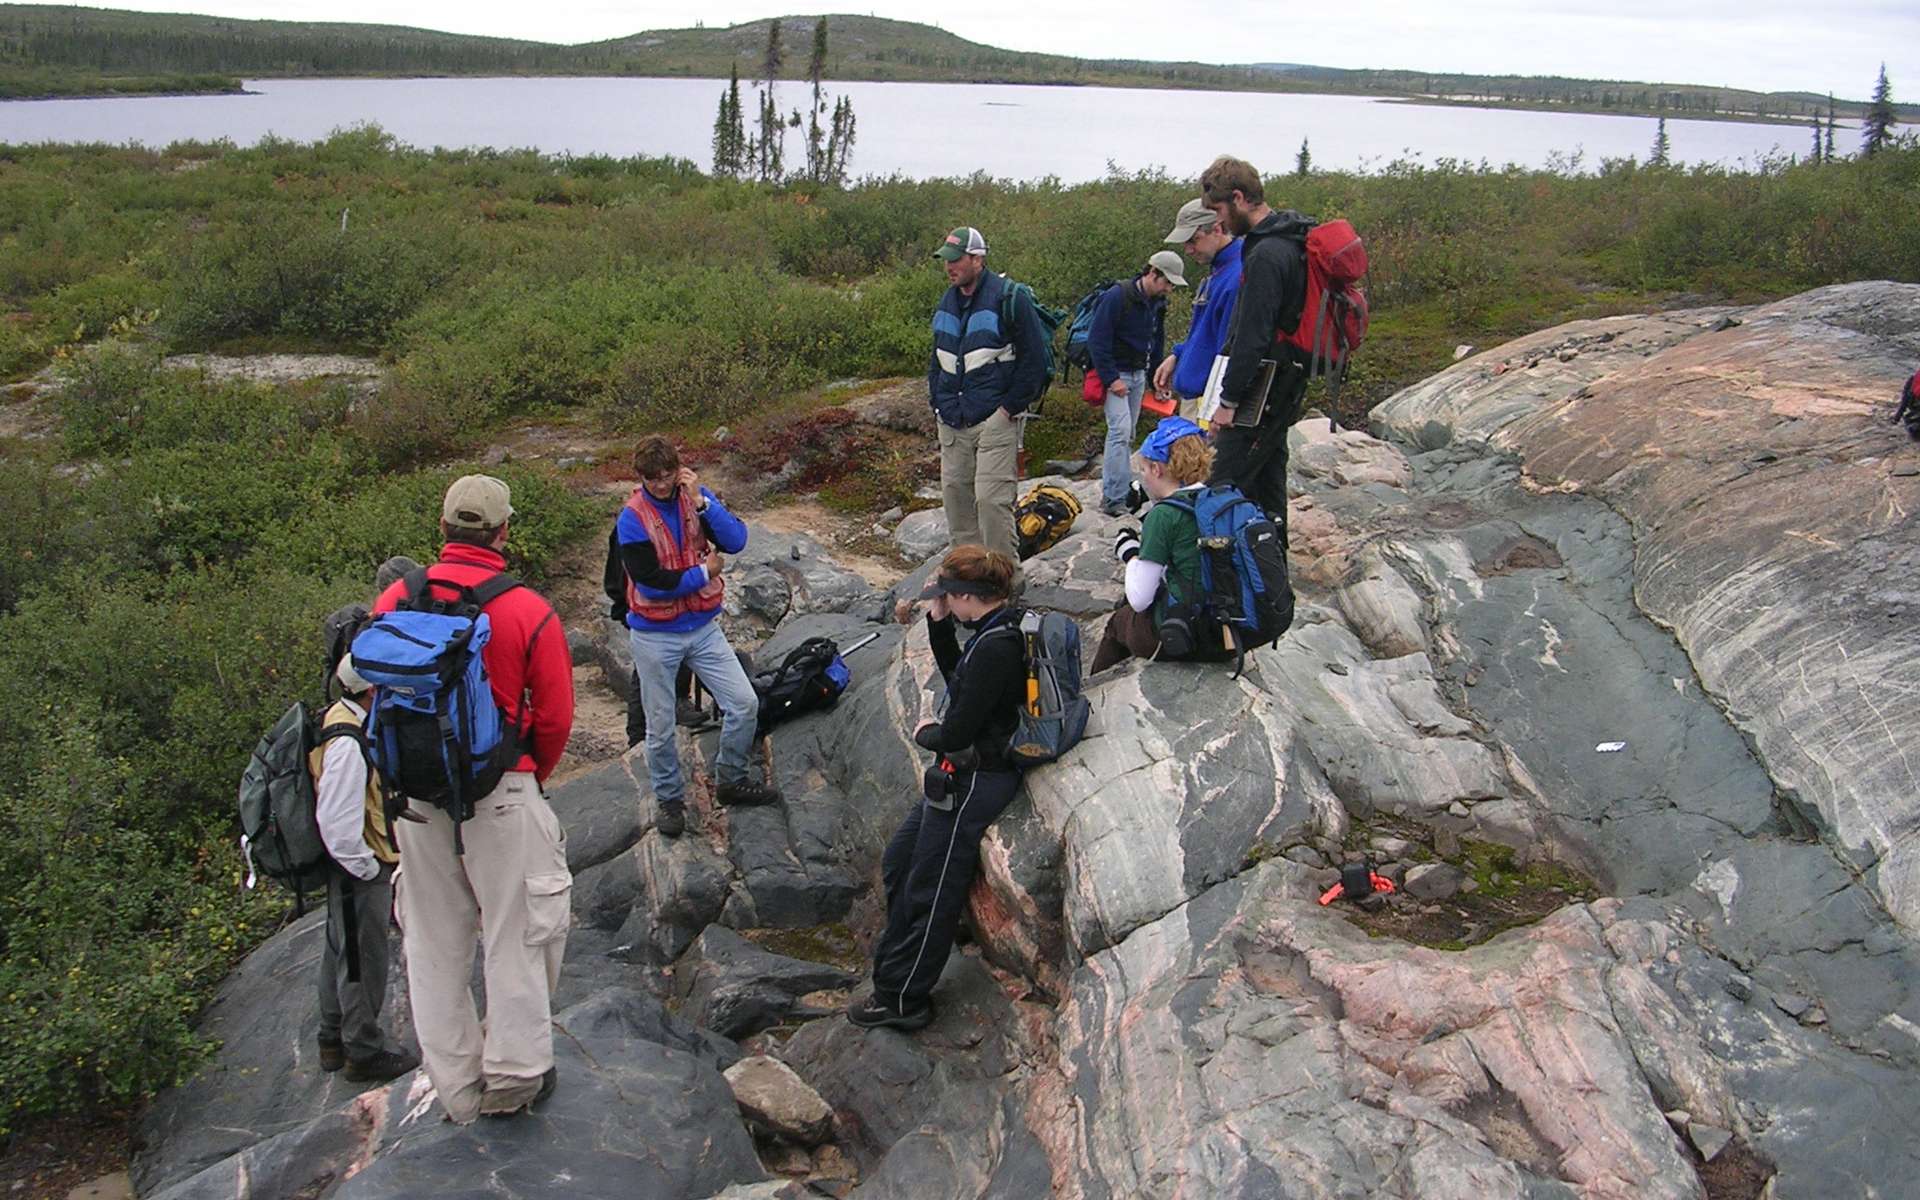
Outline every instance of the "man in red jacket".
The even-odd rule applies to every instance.
[[[571,658],[564,631],[548,601],[523,585],[506,591],[484,605],[493,633],[482,653],[494,698],[507,720],[521,711],[520,743],[527,750],[459,828],[464,852],[456,851],[454,821],[441,807],[415,803],[395,826],[402,866],[393,884],[404,943],[414,1022],[426,1069],[450,1120],[464,1125],[479,1115],[512,1115],[545,1098],[555,1087],[550,1000],[560,970],[569,923],[571,879],[559,825],[539,786],[559,762],[570,733],[574,705]],[[490,476],[470,475],[457,480],[446,492],[440,528],[445,545],[438,561],[426,569],[427,588],[450,600],[454,590],[439,583],[472,587],[502,573],[511,508],[508,484]],[[483,936],[487,1018],[483,1028],[470,987],[474,943]],[[374,612],[391,612],[406,601],[410,582],[404,578],[379,595]]]

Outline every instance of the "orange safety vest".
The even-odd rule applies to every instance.
[[[644,488],[636,487],[625,505],[639,518],[654,549],[661,567],[668,570],[682,570],[703,564],[709,548],[707,539],[695,508],[695,499],[686,487],[678,490],[678,503],[684,545],[677,543],[654,505],[644,494]],[[644,596],[629,577],[625,586],[629,611],[649,621],[666,623],[685,613],[710,611],[721,607],[724,595],[724,581],[714,577],[698,592],[672,600],[658,600]]]

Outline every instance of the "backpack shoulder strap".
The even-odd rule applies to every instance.
[[[370,750],[364,729],[360,725],[348,722],[338,722],[324,728],[315,739],[316,746],[341,738],[347,738],[356,742],[364,754]]]
[[[468,589],[476,605],[483,608],[505,593],[524,586],[517,578],[505,572],[500,572]]]

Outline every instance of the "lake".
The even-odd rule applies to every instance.
[[[997,85],[856,82],[830,88],[851,98],[859,121],[852,166],[857,175],[964,176],[980,170],[999,178],[1085,181],[1106,176],[1110,163],[1126,172],[1158,166],[1177,176],[1194,176],[1216,153],[1236,153],[1272,174],[1291,170],[1302,136],[1309,138],[1313,164],[1322,169],[1378,169],[1400,157],[1544,166],[1580,151],[1584,170],[1594,170],[1602,157],[1646,156],[1656,134],[1653,118],[1427,106],[1348,96]],[[174,141],[229,139],[244,146],[270,134],[300,142],[324,138],[334,129],[372,121],[411,146],[531,148],[550,154],[675,155],[709,165],[712,121],[724,81],[644,78],[460,78],[248,81],[252,95],[0,102],[0,142],[99,142],[162,147]],[[1806,154],[1811,134],[1804,126],[1668,119],[1671,154],[1676,161],[1750,167],[1770,152]],[[804,85],[782,84],[779,98],[787,109],[804,103]],[[1858,131],[1846,126],[1835,133],[1840,150],[1855,149]],[[788,139],[788,163],[804,156],[800,129]]]

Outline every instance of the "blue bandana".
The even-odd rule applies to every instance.
[[[1139,450],[1140,456],[1146,460],[1164,464],[1168,461],[1172,444],[1181,438],[1191,436],[1204,436],[1203,431],[1192,421],[1176,415],[1162,419],[1145,439]]]

